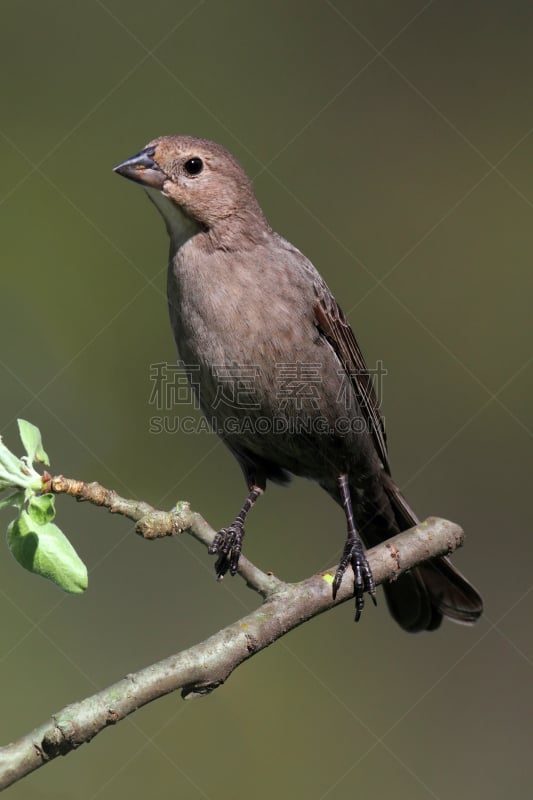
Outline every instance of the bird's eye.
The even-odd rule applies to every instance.
[[[188,160],[184,165],[185,170],[189,175],[194,176],[198,175],[203,169],[204,164],[201,158],[197,157],[193,157]]]

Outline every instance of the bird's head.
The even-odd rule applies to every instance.
[[[250,180],[237,160],[221,146],[207,140],[186,136],[161,136],[148,143],[144,149],[115,167],[115,172],[143,185],[163,216],[170,236],[183,241],[200,231],[216,231],[224,228],[230,220],[230,227],[249,227],[250,214],[264,222],[264,218],[255,197]]]

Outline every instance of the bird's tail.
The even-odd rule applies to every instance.
[[[435,629],[439,626],[444,616],[456,622],[464,624],[474,624],[481,614],[483,609],[482,599],[474,587],[455,569],[447,558],[441,557],[427,562],[402,575],[397,581],[384,585],[385,594],[390,612],[403,629],[412,632]],[[419,523],[418,519],[393,481],[387,476],[384,487],[392,508],[399,530],[403,531]]]

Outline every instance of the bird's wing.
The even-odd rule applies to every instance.
[[[385,430],[372,380],[357,341],[348,321],[327,287],[322,281],[315,280],[314,285],[316,300],[314,308],[316,324],[320,332],[327,340],[342,364],[355,393],[368,430],[371,434],[378,454],[386,471],[390,473],[388,460]]]

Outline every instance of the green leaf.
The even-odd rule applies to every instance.
[[[22,509],[25,497],[24,491],[18,491],[13,493],[7,497],[0,499],[0,510],[9,506],[14,506]]]
[[[44,525],[54,519],[56,513],[55,508],[55,498],[53,494],[49,493],[43,495],[30,497],[28,505],[28,513],[32,520],[39,525]]]
[[[0,436],[0,465],[3,479],[9,479],[9,477],[18,478],[23,467],[23,464],[20,459],[15,456],[6,446]]]
[[[14,481],[3,478],[0,474],[0,491],[2,491],[8,488],[14,488]]]
[[[52,521],[40,526],[27,512],[23,511],[9,526],[7,535],[9,548],[17,561],[28,570],[52,581],[64,591],[72,593],[81,593],[87,588],[88,582],[87,569],[62,531]]]
[[[49,467],[49,459],[43,447],[40,430],[34,424],[22,419],[18,419],[19,434],[27,454],[31,462],[38,461]]]

